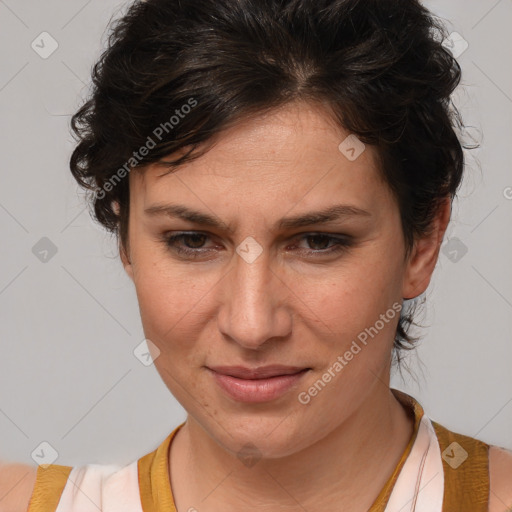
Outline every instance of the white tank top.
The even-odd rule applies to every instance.
[[[91,464],[72,468],[62,494],[56,512],[125,512],[144,512],[141,503],[137,461],[125,466]],[[442,512],[444,485],[444,475],[440,448],[435,431],[429,418],[424,414],[420,422],[416,439],[396,481],[384,512]]]

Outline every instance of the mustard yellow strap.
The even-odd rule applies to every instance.
[[[55,512],[72,468],[71,466],[55,465],[51,464],[49,465],[39,465],[37,470],[35,483],[27,512]]]
[[[398,397],[400,401],[406,405],[409,415],[414,417],[413,433],[398,463],[393,472],[379,494],[375,501],[370,508],[368,512],[384,512],[389,501],[390,497],[399,475],[411,451],[418,434],[420,421],[423,416],[424,412],[418,402],[399,391],[393,390],[394,394]]]
[[[144,512],[157,512],[156,505],[153,500],[153,483],[151,479],[151,468],[157,450],[142,457],[138,460],[138,474],[140,495],[142,508]]]
[[[439,442],[443,463],[445,483],[443,507],[443,512],[456,512],[460,511],[483,512],[488,511],[490,481],[489,476],[489,445],[477,439],[453,432],[439,424],[432,421]]]
[[[171,488],[168,469],[169,467],[169,449],[172,439],[183,424],[181,424],[164,440],[156,450],[144,456],[138,460],[138,475],[140,495],[143,512],[177,512],[174,501]]]

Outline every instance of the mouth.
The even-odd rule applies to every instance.
[[[275,366],[270,366],[261,368],[251,369],[240,367],[215,367],[211,368],[207,367],[218,387],[222,392],[230,398],[238,402],[255,403],[268,402],[276,399],[284,395],[294,387],[296,387],[303,378],[312,368],[307,368]]]
[[[294,375],[307,370],[310,370],[310,368],[295,366],[273,365],[268,365],[268,366],[253,368],[249,368],[241,366],[218,366],[206,367],[219,374],[247,380],[258,380],[282,376],[289,375]]]

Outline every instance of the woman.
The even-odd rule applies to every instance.
[[[128,466],[40,466],[23,489],[11,494],[8,510],[51,511],[292,511],[503,511],[512,505],[512,453],[451,431],[426,417],[418,401],[389,387],[391,366],[414,341],[408,329],[413,320],[409,302],[427,290],[451,212],[451,203],[462,178],[463,152],[455,131],[460,120],[448,101],[461,76],[459,66],[441,43],[444,31],[418,2],[410,0],[151,0],[135,3],[115,27],[108,48],[94,69],[94,94],[72,120],[79,141],[71,159],[71,171],[81,185],[95,192],[91,199],[98,222],[119,235],[120,258],[135,287],[148,346],[159,374],[189,415],[156,449]],[[4,471],[5,478],[15,478],[13,469]]]

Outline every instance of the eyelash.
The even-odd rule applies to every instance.
[[[176,245],[177,241],[182,240],[187,237],[202,236],[210,238],[206,233],[198,232],[183,232],[177,234],[169,235],[164,234],[161,239],[166,248],[180,255],[194,258],[198,257],[202,254],[206,253],[211,249],[205,249],[201,248],[195,249],[180,247]],[[347,237],[343,238],[331,236],[324,233],[310,233],[302,236],[301,239],[314,238],[324,238],[329,243],[333,242],[336,244],[327,249],[321,250],[313,250],[309,251],[309,254],[315,256],[323,256],[337,253],[341,253],[348,250],[353,244],[351,240]]]

